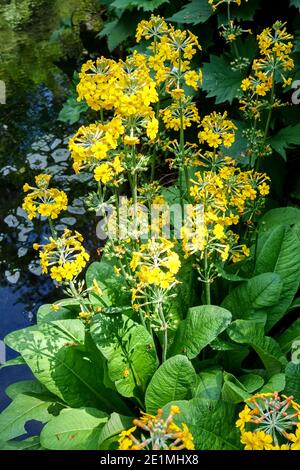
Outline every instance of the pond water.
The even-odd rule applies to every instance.
[[[67,2],[40,0],[0,1],[0,37],[1,41],[0,70],[1,84],[5,83],[6,103],[0,98],[0,278],[0,342],[9,332],[35,324],[38,306],[58,300],[63,295],[48,277],[42,275],[36,252],[31,248],[34,242],[40,243],[49,232],[45,220],[29,221],[21,207],[23,196],[22,186],[25,182],[32,183],[35,175],[45,171],[53,175],[53,185],[67,192],[69,202],[68,210],[60,219],[56,228],[75,227],[88,236],[91,255],[95,245],[94,226],[87,223],[83,199],[86,189],[90,184],[90,176],[84,173],[79,176],[73,174],[67,146],[69,137],[81,123],[70,126],[57,120],[59,112],[69,94],[73,73],[90,54],[94,55],[100,48],[97,34],[101,28],[100,2],[96,0],[71,0]],[[5,393],[6,387],[11,383],[31,377],[29,369],[24,366],[14,366],[0,369],[0,412],[10,402]],[[7,361],[17,355],[7,347],[5,353]],[[0,361],[3,362],[3,343],[0,343]]]

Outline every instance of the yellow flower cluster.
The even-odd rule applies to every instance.
[[[291,71],[294,67],[294,62],[291,56],[293,45],[292,41],[293,36],[287,32],[285,23],[278,21],[271,27],[264,29],[262,33],[257,36],[258,44],[261,56],[260,58],[253,61],[251,75],[243,80],[241,85],[244,95],[240,101],[241,105],[241,109],[253,115],[256,119],[260,119],[261,110],[265,108],[266,104],[262,99],[274,88],[276,76],[280,76],[284,87],[288,86],[292,83],[292,78],[287,78],[286,73]],[[271,106],[279,106],[281,102],[275,101]]]
[[[141,245],[138,251],[134,252],[130,263],[130,267],[135,274],[139,282],[139,288],[151,285],[159,287],[163,289],[168,289],[177,283],[175,275],[178,273],[180,266],[180,262],[178,254],[174,252],[174,244],[172,241],[162,238],[157,240],[151,239],[146,243]]]
[[[125,130],[120,117],[116,117],[106,124],[92,124],[88,126],[82,126],[73,137],[69,140],[69,148],[74,161],[73,166],[75,172],[79,172],[83,168],[87,166],[92,168],[100,162],[105,161],[110,164],[114,173],[120,173],[120,169],[118,160],[115,164],[115,155],[109,153],[109,151],[117,148],[119,137],[123,134]]]
[[[300,406],[293,399],[293,397],[280,396],[277,392],[272,393],[263,393],[257,394],[247,400],[244,408],[239,414],[239,418],[235,424],[239,428],[241,435],[241,443],[245,446],[244,450],[300,450]]]
[[[49,243],[42,245],[34,244],[34,249],[39,250],[39,255],[43,273],[49,273],[52,279],[58,282],[71,281],[80,273],[90,259],[88,254],[82,245],[83,237],[76,230],[73,235],[70,230],[66,229],[61,237],[57,238],[49,237]]]
[[[217,167],[212,169],[195,173],[196,179],[192,181],[193,184],[190,191],[196,205],[203,209],[203,219],[200,221],[197,206],[191,206],[184,226],[182,230],[183,246],[186,255],[198,254],[202,258],[204,254],[209,257],[215,256],[220,257],[223,262],[230,260],[237,262],[249,255],[249,249],[244,245],[239,245],[239,236],[232,231],[231,227],[238,224],[241,218],[251,221],[252,216],[263,202],[262,196],[267,195],[269,191],[268,178],[265,174],[257,173],[252,170],[244,171],[235,166],[235,162],[229,158],[221,158],[208,154],[210,164]]]
[[[199,123],[199,115],[195,104],[190,101],[192,100],[188,97],[184,97],[181,101],[182,101],[182,115],[176,101],[169,106],[160,111],[163,121],[167,129],[172,129],[176,131],[180,130],[182,124],[183,130],[191,126],[193,122]]]
[[[209,115],[205,116],[201,122],[201,128],[203,128],[198,135],[201,144],[202,143],[207,142],[208,145],[213,148],[219,148],[222,144],[226,147],[231,147],[234,142],[235,138],[235,130],[237,129],[233,122],[227,119],[227,112],[224,112],[224,114],[214,112]]]
[[[118,62],[102,57],[97,59],[96,63],[89,61],[83,65],[80,75],[80,81],[77,87],[78,96],[78,100],[85,99],[91,108],[98,110],[100,109],[113,110],[120,116],[129,117],[135,114],[141,114],[148,115],[150,104],[158,101],[158,97],[156,89],[155,81],[151,78],[149,69],[147,65],[147,59],[144,55],[134,52],[132,55],[127,57],[126,61],[119,60]]]
[[[23,187],[24,192],[29,192],[24,199],[22,207],[27,213],[29,219],[33,219],[37,214],[55,219],[57,218],[61,211],[67,209],[68,202],[67,195],[62,191],[55,188],[49,188],[49,184],[51,179],[51,175],[45,174],[41,174],[35,177],[36,187],[33,187],[26,183]]]
[[[159,409],[156,416],[151,415],[143,412],[140,418],[133,421],[134,426],[127,430],[121,432],[119,436],[119,450],[170,450],[174,451],[186,449],[187,450],[193,450],[195,449],[192,435],[188,427],[184,422],[178,425],[173,421],[174,415],[179,414],[181,411],[178,406],[172,405],[168,417],[163,420],[163,410]],[[142,433],[140,439],[134,435],[140,429]],[[145,431],[148,435],[143,435]]]
[[[275,57],[277,62],[279,61],[283,69],[287,71],[294,69],[294,61],[290,56],[292,52],[293,48],[293,35],[289,34],[284,23],[280,21],[277,21],[272,28],[268,28],[264,29],[262,33],[257,37],[260,51],[261,55],[268,58]]]

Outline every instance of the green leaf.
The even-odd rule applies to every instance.
[[[208,369],[203,371],[198,374],[198,384],[195,392],[194,397],[200,398],[204,398],[212,400],[219,400],[221,395],[221,391],[223,382],[223,374],[222,370],[218,369]]]
[[[186,354],[191,359],[197,356],[203,348],[210,344],[215,338],[227,328],[231,321],[232,316],[230,312],[218,306],[200,306],[189,309],[187,318],[181,322],[177,331],[169,352],[169,356],[177,354]]]
[[[274,273],[264,273],[251,279],[232,290],[224,300],[222,306],[231,312],[234,319],[243,319],[256,320],[265,323],[266,319],[264,315],[265,309],[276,304],[280,297],[283,283],[280,276]]]
[[[52,418],[43,429],[40,436],[42,446],[51,450],[98,450],[98,442],[101,429],[107,421],[108,418],[106,414],[96,409],[90,408],[83,408],[81,409],[66,409],[61,412],[59,416]]]
[[[281,130],[274,136],[270,140],[270,144],[273,149],[281,155],[284,160],[286,160],[286,151],[296,145],[300,145],[300,124],[293,126],[289,126]]]
[[[53,309],[52,304],[45,304],[41,306],[38,310],[37,315],[37,323],[41,323],[50,322],[56,320],[73,319],[75,315],[74,314],[71,309],[62,306],[61,307],[59,303],[54,304],[59,306],[59,310],[55,311]]]
[[[286,364],[288,362],[274,339],[266,336],[264,336],[264,329],[262,324],[246,320],[236,320],[227,330],[230,338],[238,343],[250,345],[256,352],[262,361],[270,376],[281,371]]]
[[[86,112],[88,109],[88,105],[83,101],[77,101],[77,99],[76,98],[71,96],[67,100],[63,105],[63,106],[58,116],[58,120],[71,125],[79,121],[80,118],[82,113]]]
[[[27,421],[34,420],[40,421],[41,423],[45,423],[50,420],[52,416],[49,411],[52,404],[53,406],[53,401],[41,399],[40,398],[23,394],[19,394],[7,408],[1,413],[0,418],[1,440],[6,441],[26,434],[25,425]]]
[[[259,223],[261,232],[265,232],[270,230],[277,226],[282,225],[292,226],[300,222],[300,209],[295,207],[285,207],[273,209],[269,211],[261,218]]]
[[[194,438],[195,448],[199,450],[240,450],[241,448],[239,433],[235,425],[237,410],[235,405],[220,400],[218,401],[195,398],[189,401],[180,401],[176,403],[181,408],[181,414],[174,416],[174,420],[179,426],[183,421],[187,424]],[[164,408],[164,416],[169,415],[170,404]]]
[[[252,393],[259,389],[264,384],[264,380],[263,379],[260,375],[250,373],[239,377],[239,381],[247,392]]]
[[[286,382],[285,375],[286,374],[280,373],[272,376],[268,382],[261,388],[260,392],[263,393],[272,393],[275,391],[280,392],[284,390]]]
[[[203,90],[207,92],[207,97],[216,97],[216,104],[224,103],[228,101],[231,105],[235,98],[239,97],[241,93],[240,86],[244,76],[238,71],[233,71],[227,58],[223,56],[220,57],[212,55],[210,57],[210,63],[204,63],[203,68]]]
[[[237,404],[242,402],[251,397],[251,395],[247,392],[242,384],[231,374],[224,373],[224,383],[222,389],[222,400],[226,402]]]
[[[105,424],[101,430],[98,444],[99,446],[109,439],[115,436],[118,436],[120,432],[131,427],[133,421],[133,417],[123,416],[116,413],[112,413],[109,419]]]
[[[267,272],[273,272],[280,275],[283,283],[282,288],[278,302],[267,310],[268,314],[267,319],[267,331],[275,325],[286,313],[299,287],[300,281],[300,272],[299,268],[300,262],[300,241],[295,232],[291,229],[283,226],[279,226],[266,233],[260,234],[258,241],[257,257],[256,262],[256,266],[254,274],[258,275]]]
[[[126,397],[140,396],[141,392],[144,392],[157,367],[158,363],[156,352],[152,337],[144,327],[134,322],[127,317],[117,315],[111,316],[101,314],[94,316],[91,328],[91,333],[93,340],[108,362],[108,370],[110,378],[114,383],[119,393]]]
[[[40,444],[40,437],[38,436],[32,436],[32,437],[19,441],[0,442],[0,450],[14,450],[12,451],[19,450],[41,450],[42,448]]]
[[[7,367],[18,365],[22,365],[26,364],[26,363],[22,356],[18,356],[14,358],[7,361],[3,364],[1,364],[0,369]]]
[[[124,289],[124,278],[121,276],[117,276],[114,271],[114,266],[111,261],[103,259],[99,262],[95,262],[90,265],[86,273],[86,283],[89,288],[93,286],[93,280],[95,279],[103,292],[103,296],[102,297],[105,303],[110,306],[117,306],[130,305],[130,296],[127,290]],[[97,298],[94,294],[91,294],[91,299],[94,295],[96,302]],[[101,306],[101,303],[98,299],[98,302]]]
[[[118,10],[121,9],[128,9],[135,8],[144,10],[146,12],[152,12],[156,9],[161,5],[165,3],[169,3],[169,0],[115,0],[111,3],[111,7],[113,7]]]
[[[283,332],[277,339],[277,341],[280,346],[282,351],[286,354],[290,351],[291,351],[293,344],[296,341],[300,341],[300,318],[297,318],[292,325]]]
[[[95,362],[85,351],[83,345],[85,330],[83,323],[79,320],[61,320],[50,323],[45,323],[10,333],[5,339],[6,343],[12,348],[20,352],[35,376],[48,390],[59,397],[72,407],[88,406],[95,407],[108,411],[117,411],[126,414],[127,408],[118,397],[116,393],[104,387],[103,382],[103,369],[99,361]]]
[[[46,393],[50,394],[49,393],[45,387],[37,381],[35,380],[23,380],[25,381],[20,381],[12,384],[7,387],[5,391],[6,395],[13,400],[14,399],[20,394],[41,395],[39,394]]]
[[[196,373],[191,363],[186,356],[179,355],[172,357],[162,364],[153,376],[146,391],[145,400],[146,408],[147,412],[156,414],[158,409],[170,402],[176,400],[181,400],[191,398],[196,384]]]
[[[107,37],[107,43],[109,51],[111,52],[118,47],[121,43],[125,41],[129,38],[135,36],[136,25],[140,18],[140,17],[137,13],[136,16],[135,21],[132,21],[132,13],[128,11],[125,11],[120,18],[105,23],[104,28],[98,33],[98,37],[101,38],[105,36]]]
[[[292,362],[289,362],[285,370],[286,383],[285,394],[288,395],[292,395],[295,399],[295,401],[299,403],[300,401],[300,362],[296,364]]]
[[[172,21],[178,23],[191,24],[195,25],[201,23],[203,23],[208,20],[213,13],[212,7],[207,0],[192,0],[180,10],[172,16],[166,19],[169,21]]]

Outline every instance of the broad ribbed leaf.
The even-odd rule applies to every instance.
[[[198,375],[198,382],[197,387],[195,391],[194,396],[198,398],[204,398],[212,400],[219,400],[221,395],[221,391],[223,382],[223,375],[222,370],[218,369],[210,369],[202,371]]]
[[[261,324],[245,320],[237,320],[229,327],[228,332],[230,338],[238,343],[250,345],[256,352],[260,358],[268,372],[270,376],[276,373],[281,372],[287,361],[278,344],[274,339],[266,336],[264,336],[264,330]]]
[[[156,413],[158,409],[162,407],[171,401],[191,398],[196,384],[197,376],[192,364],[186,356],[177,355],[169,359],[161,365],[152,378],[146,391],[145,400],[147,412]]]
[[[88,408],[83,408],[81,409],[66,409],[61,412],[59,416],[52,418],[44,428],[41,433],[41,444],[44,448],[54,450],[96,450],[98,447],[98,442],[101,430],[104,425],[108,420],[108,416],[96,409]]]
[[[83,323],[79,320],[63,320],[54,322],[41,324],[11,333],[5,338],[6,343],[12,348],[20,352],[35,376],[48,390],[59,397],[72,407],[89,406],[96,407],[108,411],[119,411],[126,414],[127,410],[115,392],[104,387],[103,382],[103,366],[98,360],[94,362],[85,351],[84,347],[85,329]]]
[[[181,413],[174,418],[175,422],[179,425],[183,422],[187,424],[194,438],[194,442],[196,450],[240,450],[241,448],[239,432],[235,425],[237,417],[238,411],[235,405],[221,401],[195,398],[189,401],[179,401],[174,403],[181,408]],[[167,417],[170,409],[170,404],[164,407],[164,416]]]
[[[0,420],[1,440],[6,441],[26,434],[25,425],[27,421],[34,420],[40,421],[41,423],[45,423],[53,417],[49,410],[54,405],[53,401],[23,394],[19,394],[7,408],[0,414]]]
[[[286,382],[285,394],[294,396],[296,402],[300,403],[300,362],[296,364],[297,363],[289,362],[285,370]]]
[[[95,343],[108,362],[108,370],[110,378],[114,383],[119,393],[126,397],[141,396],[145,390],[158,365],[156,352],[152,337],[144,327],[134,322],[127,317],[117,315],[111,316],[101,314],[94,316],[91,328],[91,334]]]
[[[279,300],[283,283],[279,275],[274,273],[267,273],[256,276],[232,290],[224,300],[222,306],[231,312],[234,319],[255,320],[265,322],[265,318],[264,313],[266,308],[275,305]]]
[[[221,333],[227,328],[231,321],[231,313],[223,308],[216,306],[200,306],[191,308],[188,313],[187,318],[181,322],[177,331],[169,352],[169,356],[177,354],[186,354],[191,359],[197,356],[203,348],[210,344]]]
[[[286,313],[300,285],[300,241],[295,232],[291,229],[283,226],[279,226],[270,231],[259,236],[255,274],[259,274],[273,272],[281,276],[283,284],[282,289],[277,303],[268,309],[267,326],[267,331],[273,327]]]

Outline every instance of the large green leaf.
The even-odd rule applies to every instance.
[[[20,394],[41,395],[39,394],[46,393],[50,394],[49,393],[45,387],[37,381],[35,380],[23,380],[25,381],[20,381],[9,385],[5,391],[6,395],[13,400],[14,399]]]
[[[72,125],[73,124],[79,121],[80,117],[81,117],[81,113],[85,113],[88,109],[88,105],[85,102],[81,101],[77,101],[76,97],[72,96],[67,99],[67,100],[63,105],[63,106],[58,116],[58,120]]]
[[[269,211],[261,218],[259,223],[260,225],[260,231],[268,231],[279,225],[287,225],[291,226],[296,224],[300,222],[300,209],[295,207],[283,207],[279,208],[273,209]]]
[[[98,33],[98,37],[102,38],[106,35],[108,48],[110,52],[114,50],[121,43],[125,41],[130,37],[134,37],[137,22],[139,21],[140,15],[135,12],[135,21],[132,21],[132,13],[126,10],[120,17],[111,21],[105,23],[105,25],[102,30]]]
[[[5,410],[1,413],[0,420],[1,440],[6,441],[27,434],[24,426],[28,420],[36,420],[45,423],[53,417],[50,412],[51,408],[54,404],[52,400],[42,399],[24,394],[19,394]]]
[[[273,272],[280,275],[283,283],[281,293],[277,303],[268,309],[267,326],[267,331],[278,322],[286,313],[299,287],[300,281],[300,272],[299,268],[300,262],[300,241],[295,232],[291,229],[283,226],[279,226],[266,233],[260,234],[258,241],[258,246],[255,273],[256,275],[268,272]]]
[[[232,340],[237,342],[237,343],[250,345],[256,352],[262,361],[270,376],[276,373],[281,372],[287,361],[280,348],[274,339],[266,336],[264,336],[264,329],[262,324],[246,320],[236,320],[227,330],[229,335]]]
[[[21,441],[14,441],[4,442],[0,441],[0,450],[14,450],[12,451],[20,450],[24,451],[25,450],[41,450],[42,448],[40,444],[40,437],[38,436],[32,436],[32,437],[25,439]]]
[[[286,383],[285,375],[284,373],[280,373],[272,376],[268,382],[261,388],[260,392],[263,393],[272,393],[275,391],[280,392],[284,390]]]
[[[263,378],[259,375],[252,373],[250,373],[239,377],[239,381],[247,392],[252,393],[257,390],[262,386],[264,382]]]
[[[286,151],[296,145],[300,145],[300,124],[293,126],[289,126],[281,130],[274,136],[270,139],[270,143],[273,149],[279,153],[286,161]]]
[[[296,340],[300,342],[300,318],[297,318],[294,323],[281,334],[277,339],[277,341],[281,348],[284,353],[287,354],[292,348],[293,344]]]
[[[219,57],[211,54],[209,63],[204,63],[203,68],[203,90],[207,92],[207,97],[216,97],[216,104],[223,103],[228,101],[231,104],[235,98],[240,96],[241,92],[240,87],[242,79],[244,78],[239,71],[233,71],[227,58],[223,56]]]
[[[288,395],[292,395],[299,404],[300,400],[300,362],[296,364],[292,362],[289,362],[285,370],[286,381],[286,385],[285,392]]]
[[[152,378],[146,391],[145,400],[147,412],[156,413],[158,409],[162,407],[171,401],[191,398],[196,384],[197,376],[192,364],[186,356],[178,355],[169,359],[161,365]]]
[[[102,428],[107,421],[108,418],[106,414],[96,409],[90,408],[82,408],[80,409],[64,409],[57,417],[53,417],[46,425],[41,432],[41,443],[44,448],[52,450],[97,450],[99,437]]]
[[[187,318],[181,322],[177,331],[169,352],[169,356],[177,354],[186,354],[191,359],[197,356],[203,348],[210,344],[221,333],[227,328],[231,321],[232,316],[229,311],[217,306],[200,306],[191,308],[188,313]]]
[[[109,419],[105,424],[101,430],[98,443],[100,448],[106,449],[103,445],[105,445],[105,441],[114,437],[114,436],[118,436],[121,431],[131,427],[132,426],[133,418],[127,416],[123,416],[116,413],[112,413]]]
[[[200,398],[204,398],[212,400],[219,400],[221,395],[221,391],[223,382],[223,374],[222,370],[218,369],[210,369],[202,371],[198,375],[198,382],[197,387],[195,391],[194,396]]]
[[[103,293],[102,297],[105,303],[110,306],[117,306],[130,305],[130,296],[127,289],[124,288],[125,282],[123,276],[117,276],[114,270],[114,266],[111,261],[106,260],[102,260],[99,262],[95,262],[90,265],[86,273],[86,279],[87,287],[92,287],[94,278],[96,280]],[[97,301],[97,296],[93,293],[91,297]],[[97,302],[102,306],[101,301]]]
[[[224,373],[224,383],[222,389],[222,399],[223,401],[235,404],[240,403],[251,397],[251,394],[248,393],[242,383],[235,378],[232,374]]]
[[[158,365],[156,352],[152,337],[144,327],[134,322],[125,316],[116,315],[112,316],[101,314],[94,316],[91,328],[91,333],[93,340],[108,362],[108,370],[110,378],[114,383],[119,393],[126,397],[141,396],[145,390]]]
[[[194,442],[196,450],[240,450],[241,448],[239,433],[235,425],[237,414],[237,410],[235,405],[222,401],[195,398],[189,401],[182,401],[174,402],[181,408],[181,413],[175,417],[175,421],[179,426],[183,421],[187,424],[194,438]],[[170,404],[164,408],[164,416],[169,415]]]
[[[169,0],[115,0],[111,3],[111,7],[113,7],[118,10],[121,9],[129,9],[137,7],[135,8],[141,9],[147,12],[151,12],[158,8],[161,5],[165,3],[169,3]]]
[[[52,304],[44,304],[38,309],[37,316],[37,323],[43,323],[58,320],[68,319],[72,319],[77,316],[76,313],[72,312],[72,310],[66,307],[60,306],[60,304],[55,304],[59,306],[59,310],[54,311]]]
[[[191,0],[188,4],[183,6],[182,9],[177,12],[166,20],[171,21],[178,23],[191,24],[195,25],[201,23],[203,23],[208,20],[213,13],[212,7],[207,0]]]
[[[245,319],[261,321],[264,323],[266,319],[264,315],[265,308],[275,305],[279,300],[283,283],[280,276],[275,273],[264,273],[251,279],[232,290],[224,300],[222,306],[231,312],[234,319]]]
[[[108,411],[119,411],[126,414],[127,410],[115,392],[104,387],[103,382],[103,369],[100,361],[95,362],[86,352],[84,348],[85,328],[80,320],[61,320],[50,323],[46,323],[10,333],[5,339],[6,343],[12,348],[20,352],[35,376],[48,390],[59,397],[72,407],[88,406],[95,407]]]

